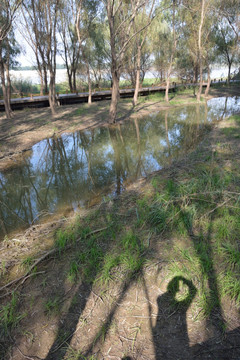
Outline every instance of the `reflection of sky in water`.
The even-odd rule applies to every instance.
[[[171,161],[184,155],[189,149],[195,147],[201,138],[201,131],[203,124],[240,111],[240,98],[218,98],[209,100],[208,105],[191,105],[160,112],[139,120],[125,122],[124,124],[111,130],[107,128],[101,128],[70,134],[66,134],[59,138],[46,139],[33,146],[32,150],[26,153],[18,164],[0,174],[0,199],[2,204],[0,215],[8,230],[15,228],[24,223],[31,224],[39,214],[44,211],[51,213],[67,207],[76,209],[80,206],[86,206],[98,195],[110,194],[114,191],[120,192],[124,187],[124,183],[129,179],[133,180],[169,165]]]
[[[222,113],[226,106],[226,110],[224,115],[225,117],[240,112],[240,102],[239,97],[229,97],[227,98],[223,97],[221,98],[215,98],[211,99],[208,103],[208,116],[212,119],[221,117]]]

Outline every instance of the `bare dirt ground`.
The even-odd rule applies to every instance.
[[[214,312],[209,318],[198,317],[199,307],[195,304],[196,288],[192,281],[177,276],[173,278],[169,275],[168,256],[176,239],[153,234],[149,239],[149,258],[139,272],[130,277],[114,278],[110,286],[100,286],[98,282],[84,283],[80,278],[72,284],[67,277],[70,259],[74,258],[74,250],[70,250],[58,257],[52,256],[38,266],[37,271],[14,287],[20,299],[17,315],[23,317],[16,327],[13,327],[5,344],[0,341],[0,352],[5,360],[92,360],[96,359],[155,360],[166,359],[177,360],[192,359],[203,360],[240,360],[240,313],[234,302],[226,298],[221,305],[221,318],[218,312]],[[11,126],[1,117],[1,138],[6,137],[1,147],[2,167],[7,165],[10,156],[30,147],[47,136],[89,127],[106,125],[108,103],[97,103],[91,108],[92,114],[86,104],[79,113],[79,106],[75,106],[59,109],[59,116],[52,120],[48,109],[20,112],[14,121],[14,127],[10,135]],[[66,219],[59,219],[50,223],[35,226],[14,241],[3,244],[0,250],[0,257],[6,260],[5,271],[12,270],[10,279],[23,275],[26,269],[20,266],[23,259],[33,255],[38,259],[53,247],[54,234],[59,227],[64,227]],[[152,190],[151,177],[130,186],[120,199],[105,205],[100,205],[100,214],[116,212],[121,220],[121,227],[128,229],[132,220],[127,211],[136,219],[136,199]],[[224,166],[235,167],[239,165],[239,138],[228,139],[227,147],[222,146]],[[227,121],[223,121],[212,132],[203,145],[202,153],[207,152],[217,144],[224,144],[226,140],[220,130],[230,125]],[[189,158],[162,173],[162,177],[178,177],[181,169],[194,166],[194,161]],[[159,103],[140,104],[137,114],[141,116],[159,108]],[[120,118],[128,112],[130,105],[124,102],[120,106]],[[178,287],[183,296],[176,302],[175,295]],[[221,96],[218,90],[212,92],[211,96]],[[80,216],[86,217],[87,211]],[[4,296],[3,303],[8,298]],[[222,318],[225,322],[220,324]]]

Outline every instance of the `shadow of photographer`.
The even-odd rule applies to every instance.
[[[197,291],[192,282],[181,276],[176,276],[168,283],[167,292],[157,298],[158,310],[157,321],[155,327],[152,326],[152,333],[155,352],[155,360],[165,359],[163,360],[172,359],[185,359],[189,358],[190,352],[186,316],[187,311],[195,296]]]

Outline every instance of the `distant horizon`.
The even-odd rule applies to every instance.
[[[40,83],[40,78],[37,70],[36,67],[32,66],[24,66],[22,67],[18,66],[20,67],[15,67],[10,70],[11,75],[17,80],[29,81],[34,85],[39,85]],[[216,64],[212,70],[211,73],[211,78],[214,79],[224,78],[227,77],[228,71],[228,67],[220,64]],[[67,81],[67,72],[66,67],[62,64],[57,64],[56,84],[62,83],[66,81]],[[145,79],[151,79],[156,78],[156,72],[152,69],[146,72]],[[236,67],[232,67],[232,69],[231,73],[232,73],[238,68]],[[121,76],[121,79],[125,81],[124,76]]]

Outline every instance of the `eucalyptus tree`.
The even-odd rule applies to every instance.
[[[127,50],[124,60],[123,67],[123,78],[128,80],[130,81],[132,86],[135,88],[136,84],[137,72],[137,54],[138,50],[136,42],[134,42],[132,46]],[[151,30],[149,30],[147,36],[146,41],[145,41],[141,50],[140,58],[139,73],[139,83],[141,84],[144,80],[146,73],[150,70],[151,66],[153,63],[152,55],[152,51]]]
[[[183,13],[183,21],[185,25],[184,30],[184,34],[187,40],[189,52],[193,59],[194,67],[194,82],[197,82],[199,76],[199,88],[197,94],[197,100],[200,101],[200,97],[202,92],[203,79],[204,59],[204,54],[206,51],[206,44],[208,43],[211,30],[211,22],[213,19],[211,12],[211,7],[213,0],[181,0],[185,11]]]
[[[167,72],[168,64],[169,56],[168,58],[169,43],[169,39],[168,35],[169,31],[169,28],[167,23],[163,17],[163,14],[160,14],[157,19],[158,20],[154,22],[153,41],[152,49],[153,47],[154,65],[157,73],[157,77],[162,81],[165,79]]]
[[[12,30],[12,26],[16,16],[18,9],[22,2],[21,0],[1,0],[0,7],[0,73],[3,95],[5,110],[7,118],[12,118],[12,112],[10,104],[11,90],[11,85],[9,71],[10,63],[15,51],[14,48],[14,39]],[[5,77],[5,73],[7,73],[7,83]]]
[[[179,7],[178,0],[171,0],[169,6],[170,4],[170,30],[169,39],[168,44],[170,45],[169,48],[169,63],[167,71],[166,86],[165,97],[165,101],[169,102],[169,95],[168,97],[169,92],[170,82],[170,78],[172,74],[173,65],[177,48],[177,44],[176,25],[176,7]]]
[[[19,46],[16,41],[15,36],[13,29],[11,29],[11,30],[6,38],[2,41],[1,45],[0,54],[0,59],[1,77],[2,87],[5,91],[5,95],[7,104],[8,104],[7,108],[10,113],[10,117],[12,117],[12,113],[10,101],[11,100],[12,86],[10,73],[10,69],[18,64],[16,60],[17,55],[21,52],[20,51]],[[4,77],[3,75],[4,72]]]
[[[48,82],[47,65],[45,57],[45,43],[42,41],[41,36],[43,29],[40,31],[39,26],[35,26],[37,21],[39,12],[33,2],[26,2],[27,6],[22,7],[22,16],[17,24],[18,30],[28,44],[32,50],[35,58],[36,69],[38,73],[40,80],[40,95],[47,94],[48,92]]]
[[[67,72],[69,87],[71,92],[77,92],[76,78],[77,70],[81,55],[81,45],[78,41],[78,37],[76,25],[77,17],[77,12],[78,2],[75,0],[71,0],[63,3],[62,11],[59,15],[59,22],[58,29],[61,41],[60,55],[62,56]]]
[[[215,43],[216,43],[218,59],[224,64],[228,66],[228,83],[230,82],[231,74],[231,69],[233,64],[239,64],[240,56],[240,45],[239,43],[240,29],[239,25],[240,21],[240,2],[236,0],[229,0],[225,1],[221,0],[216,3],[214,7],[215,10],[218,14],[220,21],[216,22],[215,29]]]
[[[61,0],[24,0],[24,10],[26,22],[32,35],[30,38],[33,42],[32,46],[36,49],[35,54],[39,69],[40,72],[42,68],[44,69],[45,83],[46,85],[47,70],[49,74],[49,102],[52,114],[55,114],[57,102],[56,101],[56,91],[55,87],[56,77],[56,59],[58,47],[57,30],[57,25],[59,13],[62,6]]]
[[[111,59],[112,92],[112,97],[109,112],[109,123],[114,123],[116,119],[117,108],[119,96],[119,81],[123,66],[123,61],[127,50],[135,37],[145,29],[149,24],[143,25],[138,29],[134,29],[134,22],[141,9],[143,9],[146,5],[148,0],[132,0],[128,1],[120,0],[103,0],[103,4],[105,5],[108,21],[110,37]]]
[[[136,63],[135,88],[133,100],[133,105],[136,106],[137,104],[139,90],[140,82],[141,61],[142,57],[142,50],[148,34],[149,27],[154,18],[154,10],[155,0],[149,1],[151,0],[149,0],[145,2],[144,7],[143,6],[139,15],[133,19],[133,30],[136,34],[135,38],[136,50],[137,48],[136,57]],[[141,30],[143,31],[139,31],[142,27],[144,23],[144,29]],[[148,11],[148,10],[150,6],[150,11]]]
[[[220,16],[224,17],[230,27],[235,34],[237,43],[239,41],[240,33],[240,4],[239,0],[216,0],[216,2],[214,2],[214,10],[217,11]]]
[[[101,85],[101,82],[105,79],[109,72],[110,66],[110,60],[109,39],[108,26],[106,22],[100,17],[96,17],[90,29],[90,34],[91,46],[89,49],[91,53],[91,56],[89,56],[89,62],[91,70],[92,75],[96,86],[98,89]]]
[[[93,22],[97,14],[99,3],[97,0],[76,0],[75,5],[76,12],[75,15],[75,27],[78,41],[78,45],[81,50],[82,57],[86,67],[87,72],[88,84],[89,95],[88,99],[88,103],[91,104],[92,100],[91,99],[92,93],[90,67],[90,60],[91,54],[90,50],[91,44],[90,35],[90,31]]]
[[[20,6],[21,5],[23,0],[1,0],[0,7],[0,43],[7,37],[11,29],[16,16],[17,11]]]

